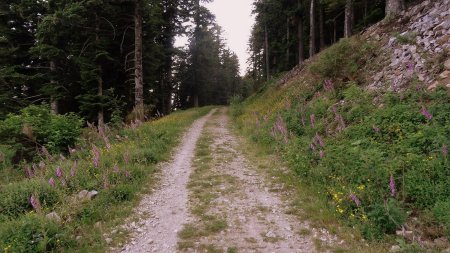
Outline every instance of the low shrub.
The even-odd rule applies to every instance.
[[[0,142],[14,149],[15,163],[23,158],[31,160],[36,153],[36,147],[44,146],[51,152],[67,152],[67,147],[75,144],[81,132],[82,122],[80,118],[74,114],[58,115],[53,115],[48,107],[43,105],[41,106],[31,105],[21,110],[19,114],[15,115],[11,114],[7,116],[5,120],[0,121]]]

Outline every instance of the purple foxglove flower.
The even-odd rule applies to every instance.
[[[316,132],[315,139],[316,139],[318,144],[322,147],[326,146],[325,145],[324,141],[323,140],[319,134],[317,133]]]
[[[441,149],[441,151],[444,157],[447,157],[448,153],[448,146],[447,145],[443,145]]]
[[[312,151],[315,151],[316,149],[316,148],[314,144],[315,143],[311,143],[309,146]]]
[[[105,145],[107,148],[108,149],[112,148],[111,147],[109,140],[105,134],[102,134],[102,137],[105,143]]]
[[[381,132],[380,131],[380,129],[378,127],[374,126],[373,125],[373,130],[377,133]]]
[[[337,109],[335,105],[334,104],[331,108],[334,114],[337,114]]]
[[[51,177],[48,181],[49,184],[53,187],[57,186],[56,185],[56,183],[54,179],[52,178]]]
[[[96,146],[94,144],[92,149],[93,157],[93,163],[94,167],[98,168],[100,163],[100,152]]]
[[[129,159],[129,152],[128,151],[124,153],[123,158],[125,164],[128,165]]]
[[[334,89],[334,86],[332,80],[325,80],[324,83],[324,90],[326,91],[330,91]]]
[[[350,197],[352,200],[356,205],[357,206],[359,207],[361,203],[360,200],[355,196],[357,195],[351,194]]]
[[[324,158],[325,154],[325,152],[321,150],[319,153],[320,158]]]
[[[29,169],[31,168],[27,166],[24,170],[25,170],[26,177],[28,178],[32,178],[33,177],[33,173],[31,169]]]
[[[423,116],[424,116],[429,120],[431,120],[433,117],[427,110],[424,105],[423,107],[422,105],[422,108],[421,112]]]
[[[61,168],[59,167],[57,167],[56,172],[56,176],[57,178],[61,178],[63,176],[63,172]]]
[[[341,128],[341,129],[345,129],[346,125],[342,116],[338,114],[336,115],[336,119],[339,124]]]
[[[30,203],[34,210],[39,211],[41,210],[41,205],[38,198],[36,198],[33,194],[30,198]]]
[[[117,173],[121,170],[120,169],[116,163],[113,168],[113,170],[116,174]]]
[[[315,116],[316,115],[312,114],[310,116],[310,122],[312,127],[314,128],[315,126]]]
[[[53,157],[43,145],[41,149],[42,151],[42,153],[46,156],[47,160],[48,160],[52,161],[53,159]]]
[[[392,175],[390,177],[390,181],[389,185],[391,190],[391,196],[395,196],[396,192],[395,182]]]
[[[125,170],[124,173],[127,178],[130,178],[131,176],[131,175],[129,171]]]

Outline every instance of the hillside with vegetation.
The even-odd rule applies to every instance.
[[[355,36],[341,40],[286,74],[267,82],[253,95],[243,101],[238,97],[232,102],[231,111],[240,132],[262,147],[279,154],[293,171],[300,185],[308,185],[309,196],[299,196],[298,208],[311,206],[306,216],[322,226],[334,227],[334,217],[358,230],[363,238],[370,241],[386,239],[386,235],[397,235],[406,252],[426,250],[427,246],[439,251],[448,248],[449,224],[450,169],[448,153],[450,130],[450,103],[448,75],[450,70],[448,13],[440,11],[449,8],[449,1],[422,2],[410,8],[396,18],[386,19]],[[325,213],[317,207],[329,209]]]

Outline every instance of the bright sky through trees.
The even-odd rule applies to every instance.
[[[239,58],[241,70],[241,74],[243,75],[247,66],[246,62],[248,57],[247,48],[248,40],[250,36],[252,26],[254,22],[254,18],[251,16],[252,4],[253,0],[216,0],[206,5],[216,17],[218,23],[224,30],[224,37],[226,39],[231,50],[237,54]]]
[[[204,5],[216,16],[217,23],[223,28],[224,32],[223,37],[225,38],[230,49],[237,54],[239,58],[241,75],[244,75],[248,64],[246,62],[249,56],[247,50],[247,46],[251,31],[252,26],[254,22],[254,17],[251,16],[252,6],[253,0],[216,0],[210,3]],[[177,38],[176,46],[182,46],[187,42],[187,38]]]

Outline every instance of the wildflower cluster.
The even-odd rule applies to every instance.
[[[289,134],[285,123],[281,116],[278,116],[274,126],[272,127],[271,132],[272,137],[276,140],[277,136],[281,135],[282,138],[286,144],[289,142],[288,138],[288,134]]]

